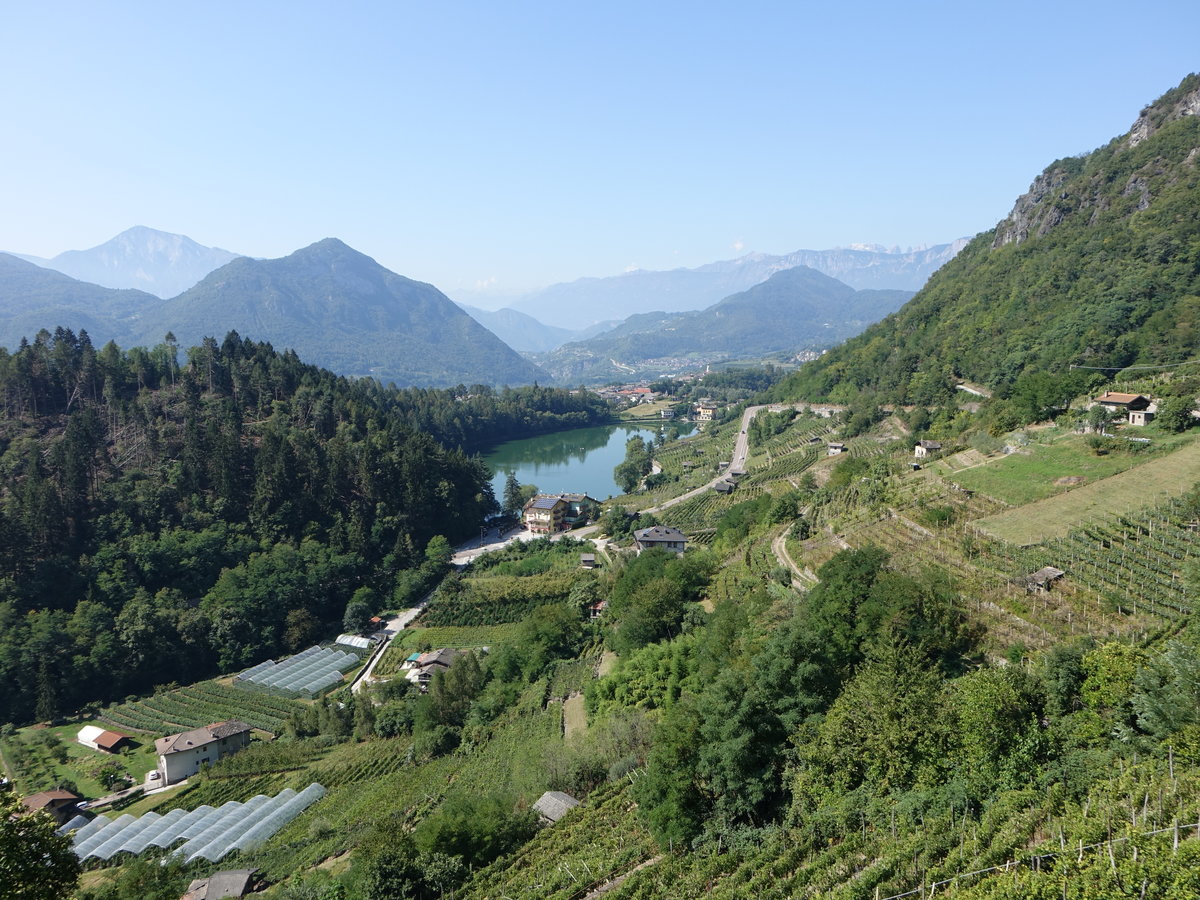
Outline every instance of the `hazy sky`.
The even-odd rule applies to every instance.
[[[44,256],[97,245],[135,223],[187,235],[202,243],[256,256],[278,257],[327,236],[339,237],[397,272],[435,284],[458,299],[480,286],[501,293],[637,267],[692,266],[754,250],[776,253],[868,242],[903,246],[940,243],[991,228],[1051,160],[1093,149],[1128,128],[1144,106],[1200,67],[1200,2],[919,2],[559,3],[66,3],[6,1],[0,31],[0,78],[5,87],[0,128],[0,248]]]

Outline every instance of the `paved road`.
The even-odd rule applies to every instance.
[[[359,692],[363,685],[369,683],[372,679],[371,674],[394,637],[423,612],[429,601],[428,594],[415,606],[388,620],[381,631],[384,636],[368,663],[359,673],[352,684],[351,689],[354,693]]]
[[[748,438],[747,431],[751,421],[757,413],[768,406],[761,405],[749,407],[745,410],[742,419],[740,432],[735,439],[734,451],[727,471],[745,471],[748,454]],[[717,483],[726,479],[725,473],[721,473],[707,483],[653,507],[646,508],[641,512],[656,513],[681,503],[714,488]]]

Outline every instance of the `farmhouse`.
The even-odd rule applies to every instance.
[[[404,666],[407,670],[405,678],[419,687],[422,692],[426,691],[436,672],[448,670],[461,653],[453,649],[439,648],[407,659]]]
[[[1145,410],[1150,406],[1151,400],[1143,395],[1106,391],[1094,399],[1094,403],[1119,412],[1125,412]]]
[[[171,784],[197,773],[202,765],[209,764],[247,747],[250,743],[251,725],[235,720],[229,720],[157,739],[154,746],[158,755],[158,769],[163,784]]]
[[[123,744],[128,745],[132,739],[127,735],[103,729],[92,724],[81,728],[77,735],[77,742],[89,748],[110,753],[116,753]]]
[[[941,442],[929,440],[922,440],[917,442],[914,448],[914,456],[917,458],[924,458],[931,454],[942,450],[942,446]]]
[[[634,532],[635,545],[639,553],[645,550],[659,548],[673,553],[682,554],[686,548],[687,537],[679,530],[673,527],[655,526],[650,528],[641,529]]]
[[[580,564],[583,569],[594,569],[596,566],[596,559],[595,554],[587,553],[580,554]]]
[[[77,794],[64,790],[58,789],[39,792],[21,799],[22,804],[30,813],[41,809],[48,813],[61,824],[65,824],[76,812],[76,806],[83,798]]]
[[[846,445],[841,442],[830,442],[827,446],[827,455],[829,456],[838,455],[846,452]]]

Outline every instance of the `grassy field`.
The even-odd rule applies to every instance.
[[[1171,454],[1178,448],[1195,443],[1195,437],[1188,435],[1168,435],[1148,429],[1135,431],[1130,428],[1125,436],[1150,437],[1153,442],[1146,451],[1138,452],[1111,452],[1098,456],[1085,444],[1085,436],[1072,433],[1047,434],[1047,439],[1005,456],[994,457],[965,469],[954,469],[945,461],[935,463],[932,469],[966,488],[983,493],[1014,506],[1022,506],[1045,498],[1070,492]]]
[[[1193,440],[1173,452],[1151,457],[1142,463],[1119,473],[1025,505],[977,520],[977,527],[994,536],[1019,545],[1030,545],[1065,536],[1072,527],[1117,511],[1132,511],[1152,505],[1167,495],[1174,495],[1191,488],[1200,478],[1200,442]],[[958,481],[965,486],[965,480],[960,474]]]
[[[153,739],[134,734],[135,747],[116,754],[89,749],[75,741],[79,729],[88,724],[111,729],[112,725],[92,720],[82,720],[54,727],[33,726],[21,729],[0,743],[6,763],[13,771],[18,789],[23,793],[33,793],[67,781],[74,784],[82,795],[89,798],[104,796],[115,790],[100,781],[105,769],[114,769],[129,775],[136,784],[142,784],[146,775],[155,765]]]

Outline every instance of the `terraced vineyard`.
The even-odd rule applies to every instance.
[[[738,488],[734,493],[725,495],[712,491],[707,491],[671,507],[660,514],[662,520],[688,534],[690,539],[694,533],[715,528],[720,519],[730,508],[738,503],[760,496],[764,490],[762,485],[747,485]]]
[[[653,840],[637,820],[635,804],[629,794],[627,780],[605,786],[592,793],[584,805],[574,810],[552,828],[545,829],[518,851],[479,871],[457,893],[460,898],[534,897],[564,900],[581,897],[589,891],[651,859],[658,852]]]
[[[983,814],[951,813],[916,821],[882,803],[849,820],[837,841],[829,842],[798,829],[776,833],[757,846],[700,855],[668,854],[605,894],[607,900],[638,900],[663,897],[735,900],[749,896],[771,900],[789,898],[832,898],[836,900],[897,900],[901,896],[1032,897],[1039,879],[1045,891],[1035,896],[1061,896],[1057,887],[1077,869],[1093,864],[1106,870],[1130,858],[1134,842],[1146,858],[1169,858],[1182,847],[1178,842],[1196,834],[1196,804],[1200,797],[1200,780],[1194,771],[1171,770],[1166,760],[1151,760],[1114,772],[1079,801],[1069,801],[1061,787],[1004,792]],[[545,856],[524,862],[529,872],[550,859]],[[527,891],[509,896],[533,896]]]
[[[162,734],[195,728],[221,721],[236,719],[273,734],[279,733],[294,709],[301,708],[298,702],[274,696],[243,691],[212,680],[156,694],[143,700],[122,703],[105,709],[99,718],[119,728]]]

